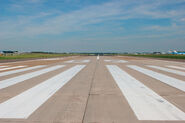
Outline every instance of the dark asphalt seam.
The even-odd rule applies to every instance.
[[[96,64],[93,74],[90,86],[90,88],[87,99],[85,107],[84,115],[83,116],[82,123],[84,123],[84,120],[86,115],[87,107],[89,100],[90,94],[91,96],[91,91],[93,84],[95,76],[96,71],[99,63],[99,60],[96,60]]]

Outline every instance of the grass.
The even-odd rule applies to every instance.
[[[140,55],[142,54],[137,55],[133,54],[128,54],[124,56],[131,56],[144,57],[158,58],[163,58],[176,59],[185,59],[185,55],[178,55],[166,54],[162,55],[164,54],[158,54],[160,55],[156,54],[150,54],[142,55],[144,54]]]
[[[74,54],[52,54],[38,53],[28,53],[26,54],[17,54],[4,56],[0,56],[0,60],[16,59],[24,59],[39,58],[50,58],[55,57],[70,56]]]

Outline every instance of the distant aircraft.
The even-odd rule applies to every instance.
[[[185,51],[179,51],[174,50],[170,53],[174,54],[183,55],[185,55]]]

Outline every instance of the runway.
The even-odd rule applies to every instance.
[[[0,63],[0,123],[81,123],[165,123],[185,123],[185,63],[175,61],[159,60],[144,58],[139,58],[123,56],[119,57],[115,56],[78,56],[76,57],[67,57],[61,58],[41,59],[4,63]]]

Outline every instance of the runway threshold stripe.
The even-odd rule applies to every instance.
[[[146,65],[149,67],[160,70],[171,73],[183,76],[185,76],[185,72],[180,71],[167,68],[156,66],[150,65]]]
[[[69,81],[79,72],[86,66],[84,65],[77,65],[73,67],[51,78],[43,82],[24,92],[0,104],[0,118],[17,118],[26,119],[45,102],[62,87]]]
[[[64,63],[73,63],[75,61],[73,60],[69,60],[71,61],[67,61]]]
[[[0,81],[0,89],[2,89],[13,85],[24,81],[40,75],[48,72],[53,71],[60,68],[64,67],[64,65],[57,65],[55,66],[54,66],[40,70],[33,72],[18,76],[8,79]]]
[[[113,60],[103,60],[106,62],[111,62]]]
[[[119,60],[118,63],[125,63],[129,61],[123,60]]]
[[[35,66],[21,69],[9,71],[4,72],[0,73],[0,77],[3,76],[4,76],[12,74],[26,71],[35,69],[45,67],[47,65],[38,65],[40,66]]]
[[[90,62],[90,60],[89,60],[83,60],[79,62],[86,63]]]
[[[14,66],[16,67],[12,67],[4,68],[0,69],[0,71],[12,69],[21,68],[26,66]]]
[[[129,68],[133,69],[149,76],[162,82],[173,87],[183,91],[185,92],[185,81],[180,80],[166,75],[152,71],[153,70],[149,70],[135,65],[128,65]]]
[[[91,61],[89,60],[71,60],[69,61],[64,62],[66,63],[87,63]]]
[[[130,106],[139,120],[185,120],[185,113],[183,112],[172,104],[160,96],[152,90],[140,82],[124,71],[119,68],[118,66],[114,65],[107,65],[107,67],[109,71],[113,77],[123,94],[127,100]]]
[[[184,70],[185,70],[185,68],[184,67],[174,66],[166,66],[168,67],[177,69]]]
[[[103,60],[106,62],[119,63],[127,63],[129,61],[123,60]]]

